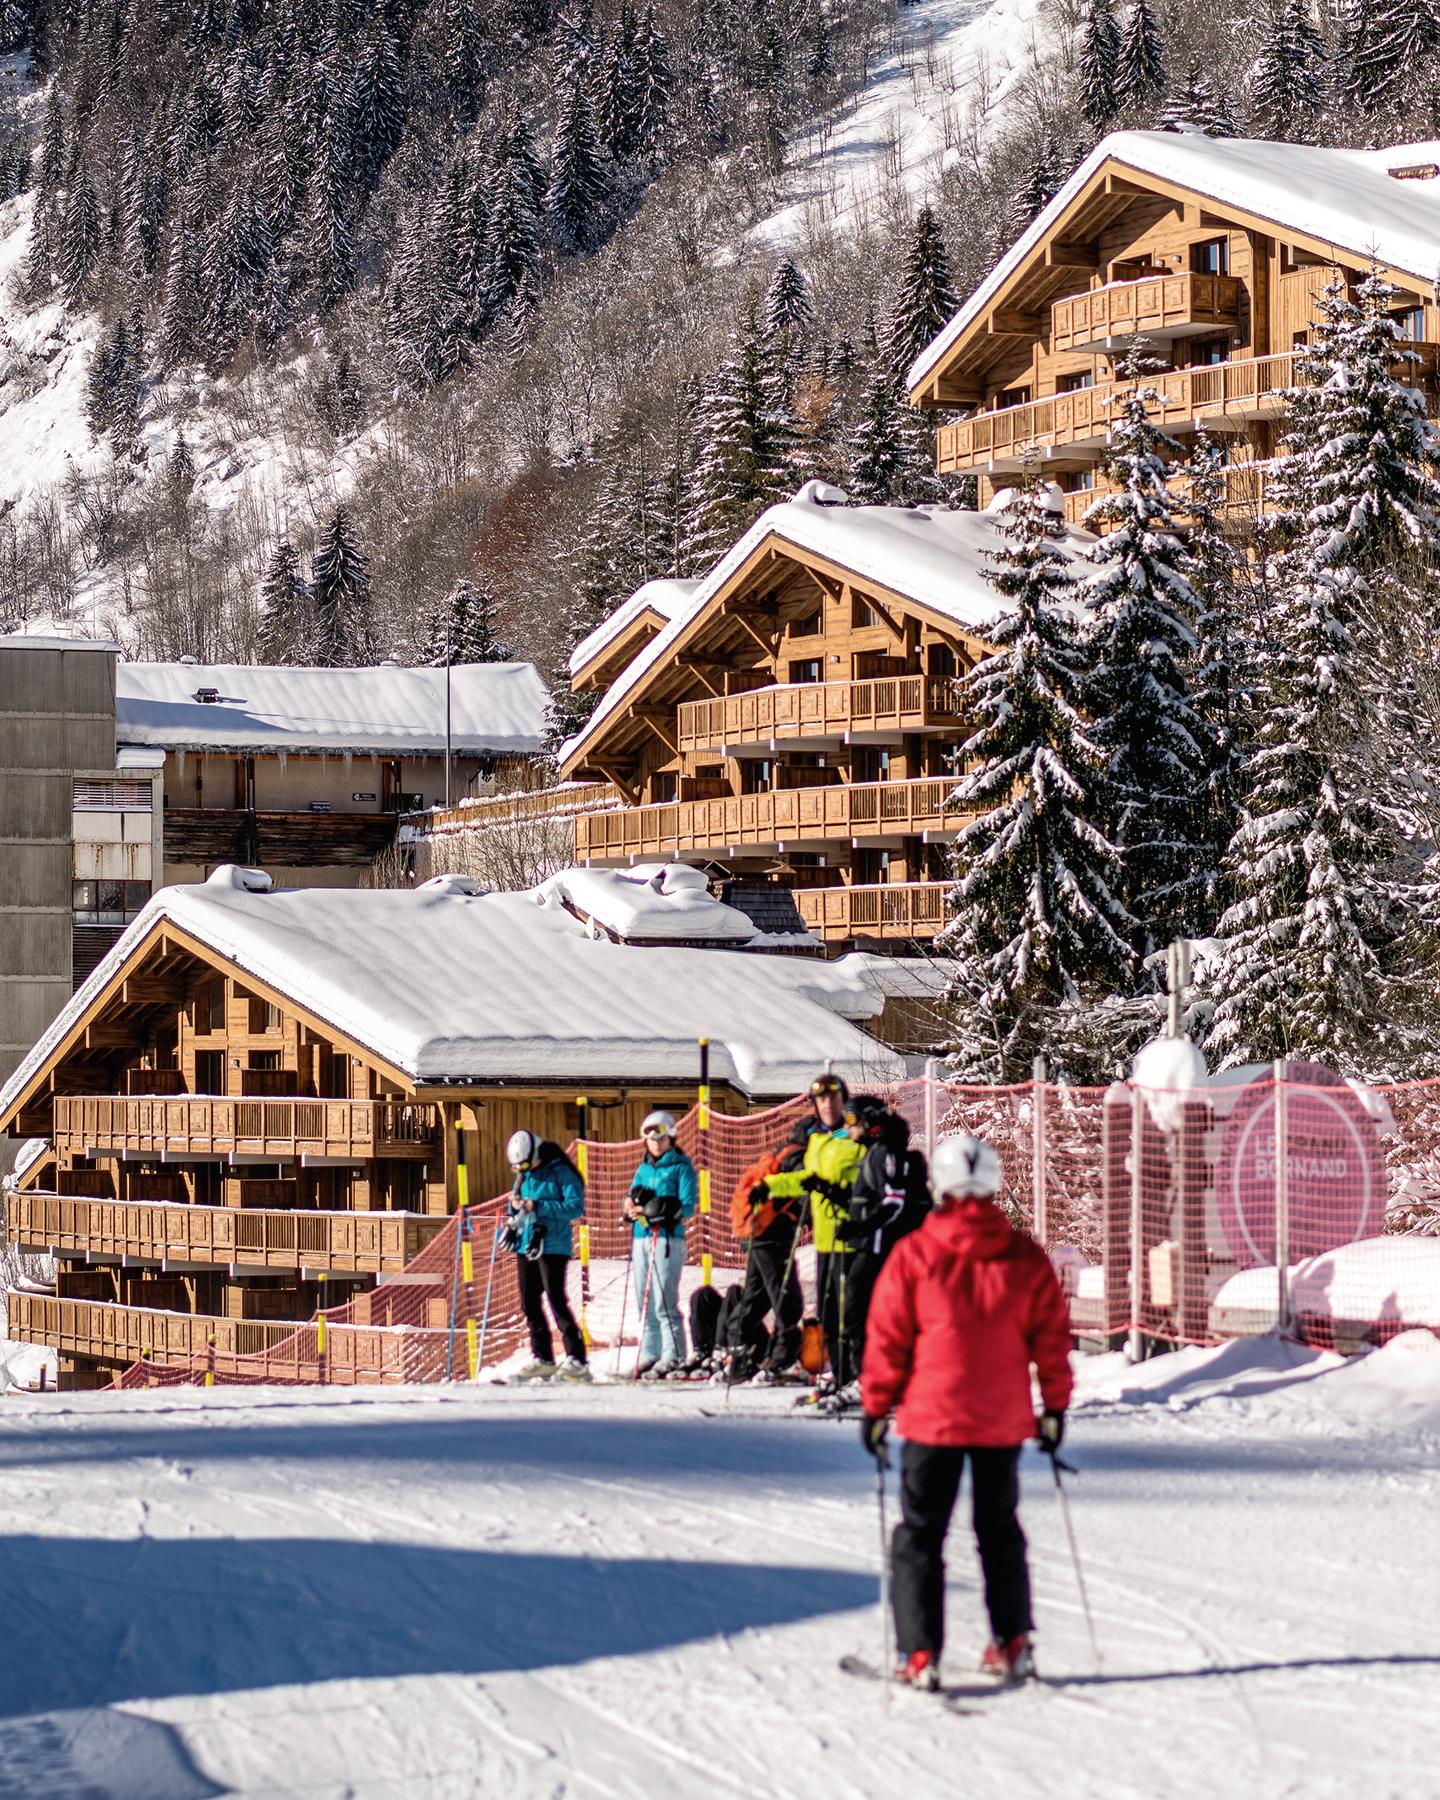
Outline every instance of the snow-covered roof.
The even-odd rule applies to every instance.
[[[852,506],[842,491],[819,481],[807,481],[792,499],[768,508],[702,581],[666,627],[622,670],[583,729],[564,745],[561,762],[568,762],[640,685],[729,580],[767,540],[776,539],[819,556],[888,591],[927,606],[970,631],[982,633],[1003,615],[1005,607],[988,575],[990,554],[1000,546],[1001,532],[995,511],[952,510],[940,507]],[[1073,552],[1093,544],[1092,534],[1065,527],[1060,545]]]
[[[120,654],[121,646],[112,640],[90,638],[59,633],[0,633],[0,649],[86,651],[101,651],[116,655]]]
[[[0,1117],[8,1111],[146,934],[167,919],[240,969],[291,998],[417,1082],[537,1082],[676,1081],[695,1077],[698,1037],[710,1038],[712,1075],[754,1095],[783,1096],[799,1091],[830,1058],[852,1084],[902,1079],[904,1060],[864,1034],[855,1022],[879,1017],[884,997],[863,974],[837,963],[725,950],[661,946],[637,949],[595,938],[558,903],[537,904],[537,892],[480,894],[462,877],[441,877],[414,890],[263,890],[267,878],[226,865],[201,885],[162,888],[76,993],[0,1091]]]
[[[330,668],[209,665],[190,662],[162,663],[121,662],[117,667],[116,730],[121,744],[154,746],[173,751],[238,750],[307,753],[443,754],[445,742],[446,690],[444,669],[398,667]],[[548,691],[532,663],[458,664],[449,672],[453,748],[458,755],[527,754],[540,749]],[[199,692],[219,696],[201,701]]]
[[[1103,138],[908,371],[907,384],[913,391],[929,377],[955,343],[995,299],[1011,276],[1034,254],[1075,198],[1107,160],[1183,187],[1363,259],[1373,252],[1381,263],[1431,284],[1440,258],[1440,180],[1397,179],[1389,170],[1440,164],[1440,142],[1429,141],[1375,150],[1334,149],[1251,139],[1211,138],[1197,132],[1119,132]]]
[[[705,872],[682,863],[641,864],[628,869],[572,868],[557,873],[535,891],[538,901],[569,906],[601,928],[633,944],[646,941],[741,944],[755,940],[755,924],[743,913],[711,896]]]
[[[164,767],[164,750],[158,747],[131,745],[118,747],[115,767],[119,770],[153,770]]]
[[[569,672],[574,675],[596,658],[602,651],[648,611],[653,611],[666,620],[673,618],[687,603],[699,583],[689,579],[663,578],[646,582],[618,607],[575,647],[569,660]]]

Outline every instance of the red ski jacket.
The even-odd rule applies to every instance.
[[[927,1445],[1017,1446],[1035,1434],[1030,1370],[1037,1366],[1044,1407],[1059,1411],[1069,1404],[1073,1383],[1069,1360],[1070,1324],[1063,1292],[1047,1256],[1031,1238],[1013,1229],[995,1204],[971,1198],[931,1212],[922,1226],[897,1244],[880,1272],[869,1310],[862,1369],[862,1403],[867,1415],[882,1416],[898,1405],[897,1428],[907,1440]]]

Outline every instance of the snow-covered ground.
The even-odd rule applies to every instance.
[[[853,232],[866,211],[903,195],[913,205],[935,184],[946,161],[992,125],[1023,71],[1037,66],[1049,48],[1043,0],[922,0],[898,9],[894,50],[876,60],[866,83],[837,111],[793,139],[788,147],[784,204],[751,231],[752,241],[781,250],[800,248],[807,234],[825,229]]]
[[[398,1795],[1101,1796],[1434,1794],[1440,1637],[1433,1538],[1440,1497],[1440,1340],[1415,1333],[1355,1363],[1266,1341],[1168,1356],[1131,1371],[1113,1357],[1086,1362],[1073,1434],[1073,1507],[1105,1660],[1093,1668],[1054,1498],[1040,1459],[1027,1459],[1025,1517],[1035,1560],[1042,1665],[1058,1686],[984,1699],[973,1717],[855,1683],[835,1667],[847,1649],[878,1654],[874,1482],[851,1425],[796,1417],[779,1394],[698,1389],[438,1389],[359,1394],[229,1390],[19,1397],[0,1404],[6,1676],[0,1687],[0,1796]],[[963,1675],[981,1634],[973,1557],[961,1538],[951,1562],[952,1674]]]

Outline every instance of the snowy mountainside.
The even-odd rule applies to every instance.
[[[896,47],[877,61],[866,84],[834,111],[790,141],[781,188],[788,194],[785,203],[752,229],[752,242],[785,252],[825,230],[853,231],[865,217],[880,217],[900,203],[916,204],[933,190],[944,168],[997,125],[1023,73],[1039,68],[1051,47],[1045,0],[921,0],[900,10],[896,23]]]

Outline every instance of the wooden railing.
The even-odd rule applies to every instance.
[[[808,929],[829,942],[857,936],[897,939],[921,939],[934,936],[945,921],[945,898],[949,884],[939,883],[902,883],[795,890],[795,901]]]
[[[15,1340],[49,1346],[64,1354],[84,1356],[123,1367],[139,1360],[191,1369],[198,1378],[210,1366],[223,1378],[231,1373],[255,1380],[255,1365],[236,1364],[235,1359],[273,1354],[272,1374],[284,1380],[361,1384],[433,1379],[445,1326],[391,1329],[335,1323],[328,1331],[323,1371],[316,1331],[306,1322],[243,1320],[12,1291],[7,1297],[9,1335]],[[441,1294],[432,1309],[437,1320],[447,1311],[448,1298]]]
[[[955,780],[929,777],[895,782],[809,787],[683,803],[662,803],[592,815],[577,820],[577,856],[583,861],[619,861],[743,847],[764,847],[857,838],[952,833],[964,820],[945,806]]]
[[[678,708],[679,746],[682,752],[792,739],[895,734],[903,732],[954,728],[960,718],[960,683],[954,679],[915,675],[865,681],[787,684],[756,689],[740,695],[684,703]]]
[[[1232,463],[1220,470],[1223,492],[1221,514],[1254,515],[1262,513],[1272,504],[1276,465],[1271,459]],[[1089,489],[1066,492],[1063,496],[1066,523],[1084,527],[1089,509],[1099,499],[1116,490],[1103,482]],[[1176,474],[1168,483],[1176,509],[1183,519],[1190,485],[1188,477]]]
[[[608,781],[577,781],[535,790],[519,790],[464,799],[449,808],[439,807],[404,816],[419,829],[433,833],[446,833],[548,818],[565,818],[624,803],[618,790]]]
[[[1013,463],[1043,446],[1102,449],[1121,404],[1135,384],[1125,379],[975,415],[940,430],[937,439],[937,466],[941,473],[967,469],[995,461]],[[1281,413],[1285,392],[1296,384],[1297,351],[1146,375],[1142,381],[1160,396],[1151,418],[1162,427],[1214,421],[1228,415],[1238,420]],[[1440,346],[1415,344],[1403,347],[1420,355],[1407,378],[1427,391],[1432,415],[1436,409],[1435,379]]]
[[[1107,285],[1055,301],[1051,310],[1051,351],[1072,351],[1113,338],[1145,334],[1159,336],[1189,327],[1237,328],[1239,323],[1241,291],[1237,277],[1191,272],[1180,272]]]
[[[414,1214],[252,1210],[156,1202],[104,1200],[28,1191],[5,1196],[4,1217],[8,1242],[41,1251],[83,1252],[144,1262],[238,1264],[287,1271],[314,1268],[350,1274],[400,1271],[445,1228],[447,1220]]]
[[[231,1153],[282,1162],[306,1155],[364,1161],[378,1157],[424,1157],[439,1150],[439,1114],[433,1105],[389,1100],[363,1101],[328,1099],[237,1099],[204,1097],[60,1096],[54,1104],[54,1140],[57,1151],[86,1156],[89,1152],[129,1152],[141,1156]]]

